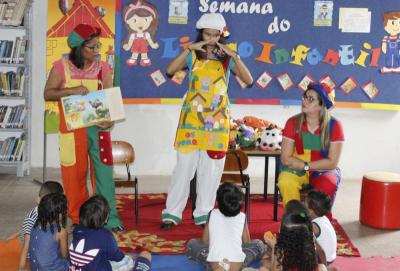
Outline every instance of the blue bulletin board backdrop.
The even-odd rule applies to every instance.
[[[250,88],[242,89],[233,75],[231,76],[228,92],[231,102],[253,104],[300,104],[301,90],[296,86],[306,74],[311,75],[316,81],[328,74],[336,84],[336,97],[337,105],[343,107],[361,107],[400,110],[400,73],[381,74],[380,69],[384,64],[385,56],[381,51],[377,67],[370,67],[371,50],[365,49],[364,44],[369,43],[372,48],[381,48],[382,38],[387,35],[383,25],[383,12],[400,9],[400,1],[365,0],[361,1],[337,0],[333,1],[333,19],[331,27],[313,26],[314,2],[309,0],[294,1],[290,0],[270,1],[255,0],[251,1],[229,1],[189,0],[188,24],[168,24],[169,0],[149,0],[157,6],[160,17],[160,24],[154,40],[159,44],[159,49],[149,49],[149,56],[152,62],[151,66],[143,67],[139,65],[131,67],[124,62],[132,55],[121,48],[127,37],[127,30],[122,18],[122,9],[133,1],[125,0],[118,0],[116,21],[116,81],[120,84],[125,103],[178,103],[185,93],[188,85],[187,76],[180,86],[165,76],[166,65],[182,50],[180,38],[188,36],[193,42],[197,35],[195,24],[198,18],[205,12],[210,12],[212,5],[218,6],[229,3],[236,5],[235,13],[223,12],[231,35],[228,41],[237,43],[239,53],[251,72],[255,82],[265,70],[274,78],[267,88],[263,90],[255,84]],[[357,64],[344,66],[339,62],[333,66],[322,61],[315,65],[311,65],[304,59],[301,66],[290,63],[275,64],[274,53],[275,49],[286,49],[290,54],[300,43],[311,49],[316,48],[324,57],[328,49],[338,52],[341,45],[352,45],[355,60],[359,57],[361,50],[370,54],[366,59],[364,68]],[[371,33],[344,33],[338,29],[339,7],[354,8],[367,8],[371,13]],[[237,9],[247,4],[249,8],[252,3],[263,5],[273,12],[265,14],[239,13]],[[295,85],[285,92],[274,77],[287,72]],[[370,99],[360,88],[371,79],[380,91],[374,99]],[[357,87],[346,96],[338,87],[351,75],[357,82]],[[274,43],[270,56],[272,64],[255,60],[261,56],[263,48],[262,43]],[[290,22],[290,29],[269,34],[268,26],[275,21],[279,24],[283,20]],[[167,81],[158,88],[149,75],[158,69],[163,73]]]

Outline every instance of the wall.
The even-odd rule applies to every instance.
[[[400,172],[399,162],[400,144],[400,114],[396,111],[386,111],[337,108],[332,114],[342,121],[345,129],[346,141],[340,163],[345,178],[359,178],[363,173],[373,170],[384,170]],[[134,168],[135,173],[139,175],[170,175],[175,163],[175,153],[172,146],[180,109],[180,105],[127,105],[125,109],[127,118],[125,122],[116,124],[113,133],[113,138],[131,142],[135,147],[137,159]],[[34,67],[33,74],[33,94],[32,117],[33,121],[32,132],[32,167],[41,167],[43,159],[43,91],[45,83],[45,47],[47,19],[43,14],[47,14],[47,1],[38,1],[34,1],[33,58]],[[281,106],[254,106],[232,105],[232,117],[238,117],[246,115],[252,115],[268,119],[283,126],[286,118],[299,112],[300,108],[296,106],[285,107]],[[57,136],[52,134],[48,139],[47,161],[48,167],[58,167],[58,159]],[[250,164],[250,175],[255,176],[263,176],[263,160],[253,157]]]

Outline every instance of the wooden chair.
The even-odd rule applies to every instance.
[[[131,178],[130,165],[134,162],[135,158],[135,154],[133,146],[129,143],[124,141],[112,141],[112,151],[113,161],[114,165],[125,165],[127,172],[127,178],[125,179],[115,178],[115,187],[130,187],[134,188],[135,198],[135,214],[136,224],[138,224],[138,180],[136,176],[135,176],[133,181]]]
[[[227,150],[226,157],[223,175],[222,174],[221,182],[234,183],[240,187],[245,190],[245,209],[246,217],[249,224],[250,221],[250,205],[249,207],[250,199],[250,179],[249,175],[244,173],[247,168],[249,163],[247,154],[240,150]]]

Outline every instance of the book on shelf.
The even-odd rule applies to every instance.
[[[11,107],[7,106],[6,111],[5,109],[4,117],[1,124],[1,128],[6,128],[6,123],[7,123],[11,113]]]
[[[7,109],[7,106],[5,105],[1,105],[0,108],[0,128],[2,124],[2,121],[3,123],[5,113]]]
[[[0,128],[23,128],[24,120],[27,112],[26,109],[25,105],[21,105],[11,106],[4,105],[0,106]]]
[[[25,106],[22,111],[18,121],[17,126],[16,128],[20,128],[18,129],[24,128],[24,124],[26,113],[27,115],[27,110]]]
[[[3,160],[3,154],[8,143],[9,139],[10,138],[6,138],[3,142],[2,140],[2,144],[0,150],[0,160]]]
[[[26,38],[24,37],[16,37],[15,40],[0,40],[0,60],[2,63],[11,64],[23,64],[24,62],[25,53],[26,47]]]
[[[14,26],[18,26],[21,25],[25,12],[25,10],[27,6],[28,0],[9,0],[5,1],[3,0],[0,4],[0,25]]]
[[[9,117],[7,121],[4,126],[6,127],[4,128],[11,128],[11,125],[15,117],[17,108],[16,106],[12,106],[11,108]]]
[[[22,96],[24,95],[25,83],[25,67],[18,67],[17,70],[17,91],[17,96]]]
[[[18,67],[16,71],[0,72],[0,96],[21,96],[23,95],[24,85],[25,78],[24,67]]]
[[[18,59],[17,63],[24,63],[24,61],[27,45],[27,40],[24,36],[21,41],[21,42],[18,54],[19,59]]]
[[[5,159],[3,160],[9,161],[11,156],[11,154],[14,148],[15,142],[16,144],[17,139],[16,137],[12,137],[12,140],[11,138],[10,143],[7,150],[5,154]]]
[[[12,108],[11,106],[11,112],[8,120],[6,124],[5,125],[6,128],[12,128],[12,123],[14,122],[16,115],[17,110],[18,108],[17,106],[13,106]]]
[[[1,2],[0,3],[0,22],[2,22],[3,17],[4,17],[7,6],[7,3]]]
[[[24,106],[22,105],[18,105],[13,108],[14,111],[12,117],[7,125],[8,128],[14,128],[14,129],[18,127],[19,119],[20,117]]]
[[[21,143],[18,150],[16,154],[16,159],[13,161],[22,161],[23,159],[24,150],[26,143],[26,139],[20,139],[21,141]]]
[[[15,137],[10,137],[6,139],[5,144],[6,144],[0,156],[2,161],[5,161],[7,157],[7,155],[8,153],[13,140],[15,140]]]
[[[6,160],[10,161],[14,161],[16,152],[17,150],[18,144],[20,144],[21,140],[20,138],[17,138],[12,150],[8,159]]]
[[[75,95],[63,97],[61,100],[62,105],[62,109],[64,113],[67,126],[67,130],[71,130],[86,127],[93,126],[101,122],[108,121],[114,121],[124,119],[125,117],[124,109],[121,92],[119,87],[112,87],[114,88],[105,89],[97,91],[93,91],[86,95]]]
[[[0,147],[0,160],[3,161],[21,161],[22,157],[23,157],[24,147],[26,143],[26,137],[24,133],[17,137],[15,136],[9,137],[2,141],[0,141],[1,146]]]

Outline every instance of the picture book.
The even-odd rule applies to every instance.
[[[102,122],[122,120],[125,116],[121,92],[119,87],[115,87],[91,92],[86,95],[73,95],[64,97],[61,99],[63,112],[64,112],[66,122],[68,130],[72,130],[85,127],[93,126]]]

